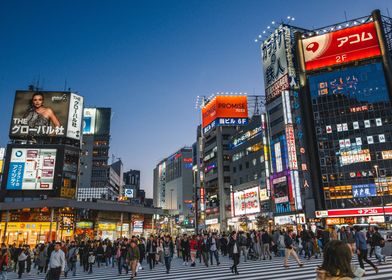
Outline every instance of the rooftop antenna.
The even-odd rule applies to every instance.
[[[64,87],[64,91],[66,91],[67,87],[67,79],[65,79]]]
[[[388,17],[390,17],[389,9],[387,8],[386,7]]]
[[[345,21],[347,21],[347,15],[346,11],[344,11]]]

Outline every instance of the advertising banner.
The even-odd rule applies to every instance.
[[[94,108],[86,108],[84,109],[83,120],[83,134],[94,134],[95,130],[96,111],[96,109]]]
[[[321,215],[323,211],[316,211],[315,213],[317,218],[326,217],[348,217],[369,216],[374,216],[383,215],[383,213],[390,215],[392,214],[392,207],[390,206],[383,207],[359,208],[339,209],[335,209],[327,210],[327,215]]]
[[[73,93],[71,93],[70,98],[70,102],[68,119],[67,132],[67,137],[79,140],[81,136],[82,119],[83,111],[83,97],[80,96]]]
[[[304,51],[305,65],[306,70],[313,70],[324,67],[336,65],[357,60],[379,56],[381,55],[380,49],[374,22],[368,23],[321,35],[302,40],[303,47]]]
[[[12,148],[6,188],[8,190],[52,190],[55,171],[56,154],[57,150],[56,149],[18,148]]]
[[[260,212],[259,191],[259,187],[255,187],[241,191],[234,192],[233,199],[232,203],[235,203],[232,206],[234,210],[234,216],[238,216],[243,215],[258,213]]]
[[[14,106],[10,130],[10,138],[53,137],[68,137],[79,140],[80,139],[81,123],[83,104],[83,98],[75,94],[67,92],[43,92],[17,91],[15,97]]]
[[[207,105],[202,108],[202,124],[203,128],[204,128],[212,123],[217,120],[216,125],[243,125],[242,121],[237,121],[240,119],[248,119],[248,109],[247,96],[237,95],[239,96],[217,96],[212,99]]]

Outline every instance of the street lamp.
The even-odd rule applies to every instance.
[[[376,173],[376,178],[377,186],[380,187],[381,187],[382,194],[381,195],[381,200],[383,211],[384,222],[386,226],[385,206],[384,203],[384,190],[383,186],[381,186],[379,178],[379,170],[378,165],[374,165],[374,166]]]

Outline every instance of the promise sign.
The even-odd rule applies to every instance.
[[[305,62],[305,68],[307,71],[354,61],[367,58],[375,57],[381,55],[380,49],[374,22],[364,24],[313,37],[302,40]]]

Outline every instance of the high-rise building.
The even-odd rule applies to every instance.
[[[172,210],[178,211],[179,215],[183,215],[185,217],[189,216],[191,211],[193,199],[192,168],[192,148],[188,147],[184,147],[168,157],[159,162],[157,166],[154,170],[154,206]]]
[[[314,188],[310,181],[307,156],[305,149],[304,133],[300,99],[298,91],[298,81],[295,34],[306,30],[286,24],[282,24],[263,41],[261,48],[263,63],[266,104],[265,106],[268,132],[269,152],[271,160],[271,166],[267,183],[272,204],[272,211],[274,215],[274,221],[276,225],[293,225],[305,223],[305,212],[309,218],[314,216],[315,207]],[[304,185],[309,186],[304,189]]]
[[[301,91],[304,107],[304,124],[307,131],[312,132],[307,135],[308,144],[308,153],[312,154],[310,165],[312,172],[313,183],[319,191],[318,195],[321,202],[315,214],[319,217],[328,217],[326,224],[383,223],[392,212],[390,205],[392,201],[392,122],[391,118],[392,78],[391,56],[392,52],[391,18],[382,16],[377,9],[371,15],[303,33],[297,36],[297,41]]]
[[[268,219],[270,216],[270,200],[268,196],[269,191],[266,182],[266,167],[268,170],[268,157],[264,157],[264,152],[268,151],[266,143],[266,131],[264,125],[265,122],[264,115],[256,114],[249,120],[249,124],[240,128],[236,134],[231,137],[229,145],[231,162],[230,164],[231,178],[231,192],[230,196],[231,204],[231,217],[228,221],[228,226],[230,230],[239,230],[244,222],[242,218],[246,217],[247,229],[257,229],[256,216],[262,214]]]

